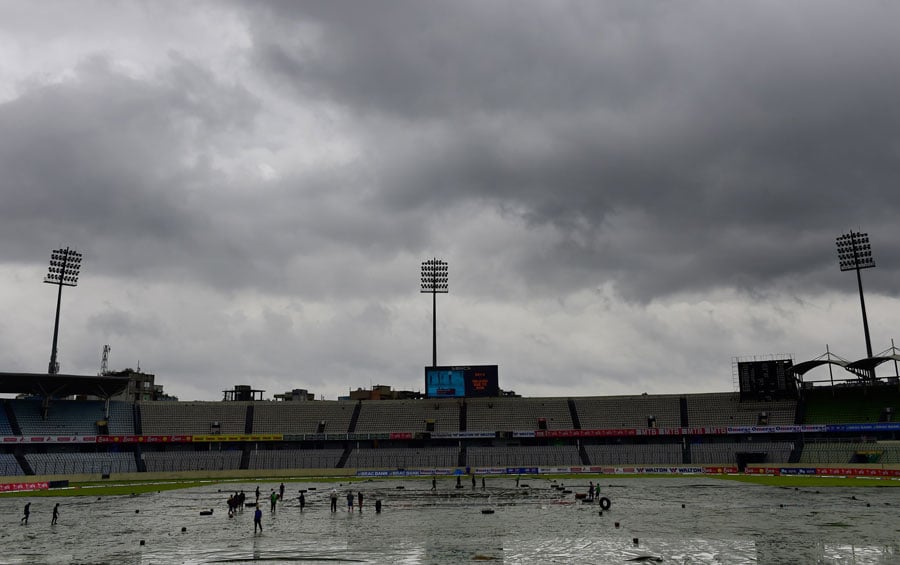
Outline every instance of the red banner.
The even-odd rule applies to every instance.
[[[37,490],[45,490],[49,489],[49,482],[27,482],[25,483],[10,483],[0,484],[0,492],[28,491]]]
[[[535,437],[546,438],[569,438],[592,437],[628,437],[637,435],[637,429],[604,429],[600,430],[539,430],[535,431]]]
[[[828,467],[802,468],[784,467],[748,467],[745,471],[746,474],[757,474],[801,476],[820,476],[824,477],[833,476],[856,477],[900,477],[900,469],[862,468]]]
[[[96,443],[104,444],[121,443],[183,443],[192,441],[192,436],[188,435],[106,435],[106,436],[96,436]]]

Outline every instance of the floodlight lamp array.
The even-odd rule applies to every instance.
[[[872,268],[876,266],[872,255],[871,247],[869,241],[868,234],[855,232],[851,232],[848,234],[844,234],[836,239],[840,270],[842,271],[855,270],[867,268]]]
[[[436,259],[431,259],[422,262],[421,269],[421,292],[426,293],[448,293],[448,266],[447,262]]]
[[[57,249],[52,251],[48,273],[44,279],[44,283],[57,284],[67,286],[77,286],[82,258],[82,254],[69,248]]]

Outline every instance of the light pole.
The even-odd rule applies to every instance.
[[[860,269],[872,268],[876,266],[873,259],[868,234],[851,231],[847,234],[843,234],[836,239],[840,270],[844,271],[855,270],[857,278],[862,314],[862,318],[868,359],[873,356],[868,325]],[[872,370],[870,376],[874,379],[874,370]]]
[[[52,251],[48,274],[44,278],[45,283],[58,285],[58,295],[52,346],[48,374],[58,374],[59,366],[57,360],[57,345],[60,313],[62,286],[77,286],[78,278],[82,259],[82,255],[76,251],[67,247]]]
[[[437,367],[436,325],[436,293],[448,293],[448,266],[447,262],[433,258],[422,262],[421,267],[421,293],[431,293],[433,297],[433,359],[432,366]]]

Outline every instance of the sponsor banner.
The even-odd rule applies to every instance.
[[[602,429],[600,430],[541,430],[535,431],[535,437],[540,438],[570,438],[593,437],[625,437],[637,435],[637,430],[633,429]]]
[[[535,437],[536,432],[532,430],[533,431],[515,431],[512,433],[513,437],[518,438],[531,438]]]
[[[37,490],[45,490],[49,489],[49,482],[44,481],[40,482],[32,482],[10,483],[0,484],[0,492],[30,491]]]
[[[815,468],[782,468],[784,467],[778,469],[778,475],[816,475],[817,473]]]
[[[751,475],[756,474],[762,475],[765,474],[774,474],[773,471],[775,470],[765,467],[747,467],[744,472]]]
[[[504,471],[508,474],[538,474],[540,471],[538,467],[507,467]]]
[[[97,436],[96,442],[101,444],[120,443],[180,443],[191,442],[193,436],[187,435],[108,435],[106,436]]]
[[[900,431],[900,422],[885,422],[881,423],[871,423],[849,424],[832,424],[823,426],[827,432],[871,432],[894,431]]]
[[[703,469],[705,474],[732,474],[740,472],[737,466],[704,466]]]
[[[764,467],[748,467],[745,472],[749,474],[786,475],[803,475],[808,476],[812,475],[825,477],[830,476],[861,477],[900,477],[900,469],[862,468],[828,467],[806,468]]]
[[[252,434],[248,435],[244,434],[227,435],[223,434],[217,434],[215,435],[197,435],[191,436],[193,442],[256,442],[283,441],[283,436],[280,434]]]
[[[480,467],[472,469],[472,472],[477,475],[491,475],[506,474],[506,470],[502,468],[485,468]]]
[[[413,433],[409,432],[391,432],[389,435],[389,439],[394,440],[409,440],[413,439]]]
[[[665,435],[725,435],[729,433],[728,428],[724,427],[690,427],[686,428],[670,428],[665,430]]]
[[[357,471],[356,476],[361,477],[406,477],[429,476],[439,474],[433,471],[411,470],[380,470],[374,471],[360,470],[362,471]],[[443,475],[447,473],[439,473]]]
[[[636,467],[634,472],[640,474],[704,474],[704,467],[661,467]]]
[[[373,440],[390,439],[392,433],[373,433],[359,434],[353,433],[355,434],[347,434],[347,440]]]
[[[431,439],[457,439],[480,438],[496,438],[496,432],[473,431],[471,432],[435,432],[431,433]]]
[[[68,443],[90,443],[92,444],[97,442],[97,436],[92,436],[67,435],[65,436],[3,436],[1,442],[4,444],[45,444]]]
[[[727,428],[727,434],[765,433],[769,434],[774,433],[787,433],[810,432],[821,432],[826,431],[826,425],[783,425],[781,426],[736,426]]]
[[[825,476],[833,476],[835,475],[861,477],[900,477],[900,469],[863,468],[816,468],[817,474]]]

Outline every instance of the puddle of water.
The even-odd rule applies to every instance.
[[[900,488],[794,490],[697,479],[621,479],[600,486],[613,505],[601,514],[598,504],[575,500],[574,494],[562,494],[550,480],[529,479],[529,488],[515,488],[515,479],[491,478],[486,489],[455,489],[449,481],[433,492],[429,481],[384,480],[340,485],[338,513],[329,512],[329,493],[333,485],[325,483],[289,483],[287,498],[272,514],[263,503],[263,534],[254,535],[252,507],[229,519],[224,501],[234,489],[252,493],[258,484],[252,481],[129,497],[33,498],[29,525],[17,524],[26,499],[0,499],[0,516],[7,517],[0,531],[0,562],[14,564],[49,563],[182,564],[243,563],[318,563],[453,564],[464,562],[535,564],[584,562],[595,563],[654,563],[715,564],[766,563],[883,564],[900,562],[900,547],[895,508],[900,506]],[[365,493],[364,511],[346,512],[346,490]],[[309,487],[304,512],[291,493]],[[577,493],[586,491],[586,481],[568,480],[564,485]],[[50,526],[51,508],[60,502],[60,524]],[[268,494],[277,484],[259,483],[261,492]],[[383,513],[375,514],[374,501],[382,500]],[[212,507],[213,515],[199,515]]]

